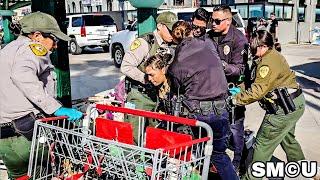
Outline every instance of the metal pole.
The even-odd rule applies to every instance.
[[[296,43],[299,44],[299,0],[296,0],[295,7],[296,5]]]

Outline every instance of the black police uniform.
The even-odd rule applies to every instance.
[[[211,160],[217,169],[222,179],[238,179],[229,157],[225,152],[227,147],[229,127],[229,115],[226,109],[227,87],[227,82],[220,59],[215,46],[211,39],[206,36],[198,38],[188,38],[184,40],[177,46],[176,51],[175,58],[168,71],[169,74],[172,78],[173,87],[186,97],[185,98],[182,103],[188,110],[191,116],[196,119],[207,123],[211,126],[214,133],[213,138],[213,154]]]
[[[213,32],[212,30],[208,32],[209,37],[215,41],[218,45],[218,52],[220,57],[223,62],[225,74],[227,78],[229,84],[239,85],[243,82],[243,78],[248,56],[248,43],[246,38],[242,32],[235,27],[236,26],[231,25],[229,30],[226,35],[222,35],[218,33]],[[236,107],[235,110],[233,119],[236,123],[231,124],[232,137],[231,138],[231,143],[234,149],[234,156],[233,163],[236,169],[239,167],[243,148],[244,144],[244,126],[245,110],[245,106],[241,107]]]

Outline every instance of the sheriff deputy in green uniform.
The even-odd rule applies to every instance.
[[[0,51],[0,140],[0,158],[6,166],[11,179],[15,179],[22,176],[26,175],[28,168],[31,143],[33,132],[34,123],[36,119],[47,115],[64,116],[68,116],[68,120],[78,120],[82,117],[82,113],[74,109],[62,107],[61,103],[55,99],[55,81],[54,68],[49,57],[51,53],[57,46],[58,39],[66,41],[70,39],[66,34],[62,33],[54,17],[44,13],[36,12],[26,16],[20,21],[22,34],[14,41],[8,44],[5,48]]]
[[[145,71],[144,63],[150,56],[155,55],[159,48],[167,48],[168,44],[173,40],[171,33],[173,24],[178,20],[176,15],[171,12],[165,12],[158,15],[156,20],[157,24],[157,28],[154,32],[145,34],[135,40],[130,46],[130,50],[126,52],[121,66],[121,72],[127,76],[126,81],[127,93],[128,93],[126,101],[131,107],[137,109],[141,109],[150,111],[155,109],[156,105],[156,91],[151,90],[156,90],[154,86],[148,81]],[[137,143],[139,134],[138,131],[139,122],[138,117],[127,116],[125,121],[129,122],[133,124],[134,132],[134,138]]]
[[[266,111],[263,121],[257,133],[256,141],[254,150],[252,163],[259,161],[264,163],[270,160],[276,147],[280,144],[286,154],[288,162],[293,161],[299,161],[305,159],[304,155],[299,144],[295,138],[295,128],[297,122],[303,114],[305,109],[305,100],[301,90],[296,80],[295,73],[290,68],[284,57],[274,49],[274,44],[272,36],[270,33],[264,30],[258,30],[253,36],[251,43],[251,52],[258,57],[256,62],[257,64],[255,72],[256,76],[250,89],[239,93],[235,97],[237,105],[248,105],[258,100],[260,104]],[[251,168],[247,168],[249,169],[243,179],[260,179],[252,176]]]

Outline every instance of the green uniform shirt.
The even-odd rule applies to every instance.
[[[154,54],[157,48],[154,51],[154,46],[150,46],[146,40],[140,37],[139,37],[131,44],[130,49],[126,52],[120,69],[123,74],[129,77],[134,80],[138,81],[144,84],[145,84],[145,73],[139,69],[139,67],[144,60]],[[161,48],[164,44],[162,39],[156,30],[153,32],[154,38],[154,42],[157,46],[157,47],[161,46]]]
[[[290,68],[284,57],[278,52],[274,49],[267,51],[261,58],[257,66],[256,73],[256,77],[253,84],[252,83],[251,88],[236,95],[235,97],[238,105],[246,105],[262,99],[268,92],[272,91],[277,88],[281,87],[294,88],[298,88],[298,85],[296,81],[296,77],[294,72]]]

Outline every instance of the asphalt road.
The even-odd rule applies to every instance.
[[[95,49],[90,51],[86,51],[80,55],[69,55],[69,59],[71,72],[71,83],[72,99],[76,99],[88,97],[100,92],[108,89],[112,89],[118,83],[121,76],[120,70],[113,65],[113,61],[111,58],[110,53],[102,53],[102,49]]]

